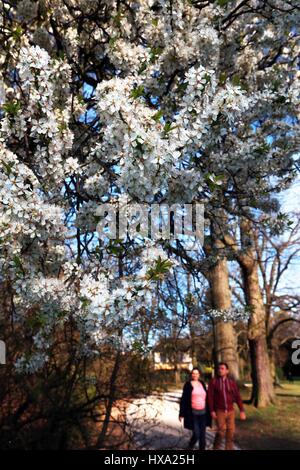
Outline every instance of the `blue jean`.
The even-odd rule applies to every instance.
[[[205,450],[206,444],[206,414],[198,415],[193,413],[193,433],[190,441],[190,445],[193,446],[195,445],[198,440],[199,442],[199,449],[201,450]]]

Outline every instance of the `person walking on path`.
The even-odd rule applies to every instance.
[[[198,440],[199,442],[199,450],[205,450],[206,444],[206,426],[211,426],[211,419],[207,399],[207,392],[205,383],[200,379],[201,373],[199,369],[195,367],[191,372],[191,377],[184,385],[180,403],[179,420],[184,423],[184,427],[193,431],[188,448],[193,449]]]
[[[213,449],[217,450],[220,449],[222,441],[225,436],[225,450],[234,450],[235,415],[234,402],[236,402],[240,411],[240,419],[245,420],[246,416],[243,404],[236,381],[228,376],[229,370],[227,363],[221,362],[218,364],[217,377],[211,379],[208,386],[208,403],[211,414],[211,418],[217,422],[217,432],[215,437]]]

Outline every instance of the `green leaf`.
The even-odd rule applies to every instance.
[[[172,128],[172,124],[171,122],[167,122],[164,127],[164,132],[167,133],[171,131],[177,127],[178,126],[173,126]]]
[[[227,4],[227,2],[228,4],[230,0],[217,0],[217,4],[222,7],[226,6]]]
[[[124,248],[121,244],[122,240],[118,239],[114,239],[116,240],[110,240],[109,244],[107,248],[107,252],[110,254],[114,255],[119,256],[124,252]]]
[[[12,35],[14,39],[18,40],[22,35],[24,31],[22,27],[20,25],[18,26],[12,31]]]
[[[179,92],[180,91],[185,91],[188,85],[188,82],[183,82],[179,84],[177,88]]]
[[[227,77],[225,73],[223,72],[222,72],[219,77],[219,81],[222,86],[226,81]]]
[[[83,96],[84,95],[78,94],[77,97],[78,102],[81,104],[85,104],[85,100]]]
[[[138,74],[140,74],[146,70],[147,69],[147,65],[148,65],[146,61],[141,65],[141,66],[138,71]]]
[[[162,48],[158,47],[153,47],[152,49],[151,47],[150,54],[150,60],[152,63],[155,62],[156,58],[161,54],[162,50]]]
[[[122,16],[121,11],[118,11],[116,15],[113,17],[113,21],[114,25],[117,25],[115,26],[119,27],[121,26],[121,22]]]
[[[18,256],[19,255],[14,255],[13,260],[18,275],[24,275],[24,271],[21,260]]]
[[[281,85],[281,81],[278,79],[276,79],[272,81],[273,91],[278,91],[279,86]]]
[[[276,102],[279,104],[284,104],[286,101],[286,97],[282,95],[280,95],[280,97],[279,95],[277,99],[276,97]]]
[[[131,91],[131,95],[130,96],[135,99],[136,99],[144,95],[145,91],[144,87],[143,85],[139,85],[139,86],[135,88]]]
[[[236,86],[241,86],[241,80],[239,76],[235,74],[235,76],[234,74],[231,80],[233,85]]]
[[[6,174],[9,176],[10,175],[12,171],[12,167],[14,166],[14,162],[7,163],[4,161],[2,161],[2,163],[6,171]]]
[[[3,108],[6,113],[12,116],[16,116],[20,109],[21,109],[21,105],[19,101],[13,101],[3,104]]]
[[[39,313],[31,317],[29,317],[26,321],[26,325],[30,328],[39,328],[44,326],[46,322],[46,320],[42,313]]]
[[[160,256],[159,257],[156,263],[156,266],[148,270],[146,276],[148,280],[162,280],[167,272],[169,271],[172,266],[172,262],[169,260],[162,260]]]
[[[160,120],[163,116],[163,112],[164,111],[160,110],[153,116],[152,115],[152,119],[157,122],[161,121]]]
[[[204,177],[204,178],[208,185],[211,191],[215,191],[216,189],[220,188],[221,184],[220,184],[222,181],[224,176],[222,175],[216,175],[213,173],[207,173]]]
[[[61,122],[58,126],[59,131],[63,132],[65,130],[69,127],[68,126],[64,121],[62,124]]]
[[[63,61],[65,58],[65,52],[63,50],[59,50],[56,55],[57,55],[57,59],[60,61]]]
[[[266,143],[263,143],[261,146],[254,149],[254,153],[262,156],[267,154],[270,150],[270,145]]]
[[[116,37],[111,37],[109,40],[109,44],[110,46],[114,46],[118,38]]]
[[[91,300],[83,296],[80,296],[79,299],[82,303],[82,305],[84,308],[89,306],[91,302]]]

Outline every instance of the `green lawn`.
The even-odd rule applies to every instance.
[[[247,415],[248,419],[243,422],[238,419],[236,421],[236,440],[242,449],[274,450],[281,449],[291,450],[296,449],[300,449],[300,380],[294,383],[286,382],[282,382],[282,387],[276,388],[277,399],[276,404],[263,409],[257,409],[250,405],[245,405]],[[249,398],[250,389],[241,391],[244,399]]]
[[[256,409],[254,406],[245,404],[247,419],[246,421],[240,421],[237,412],[236,427],[236,436],[235,440],[242,449],[257,450],[278,450],[282,449],[291,450],[300,450],[300,379],[292,383],[287,381],[281,381],[281,387],[276,387],[276,404],[263,409]],[[242,390],[241,393],[244,400],[250,399],[251,387]],[[168,384],[168,391],[179,390],[181,386]]]
[[[277,388],[277,395],[280,395],[281,393],[284,395],[300,396],[300,380],[296,380],[298,381],[291,382],[285,381],[281,381],[282,389],[281,388]]]

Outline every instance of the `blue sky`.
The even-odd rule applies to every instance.
[[[298,177],[292,186],[287,190],[283,192],[279,199],[282,205],[280,209],[284,212],[289,212],[297,210],[300,211],[300,177]],[[300,294],[300,255],[292,267],[288,271],[284,277],[284,283],[281,287],[286,286],[293,289],[296,293]]]

